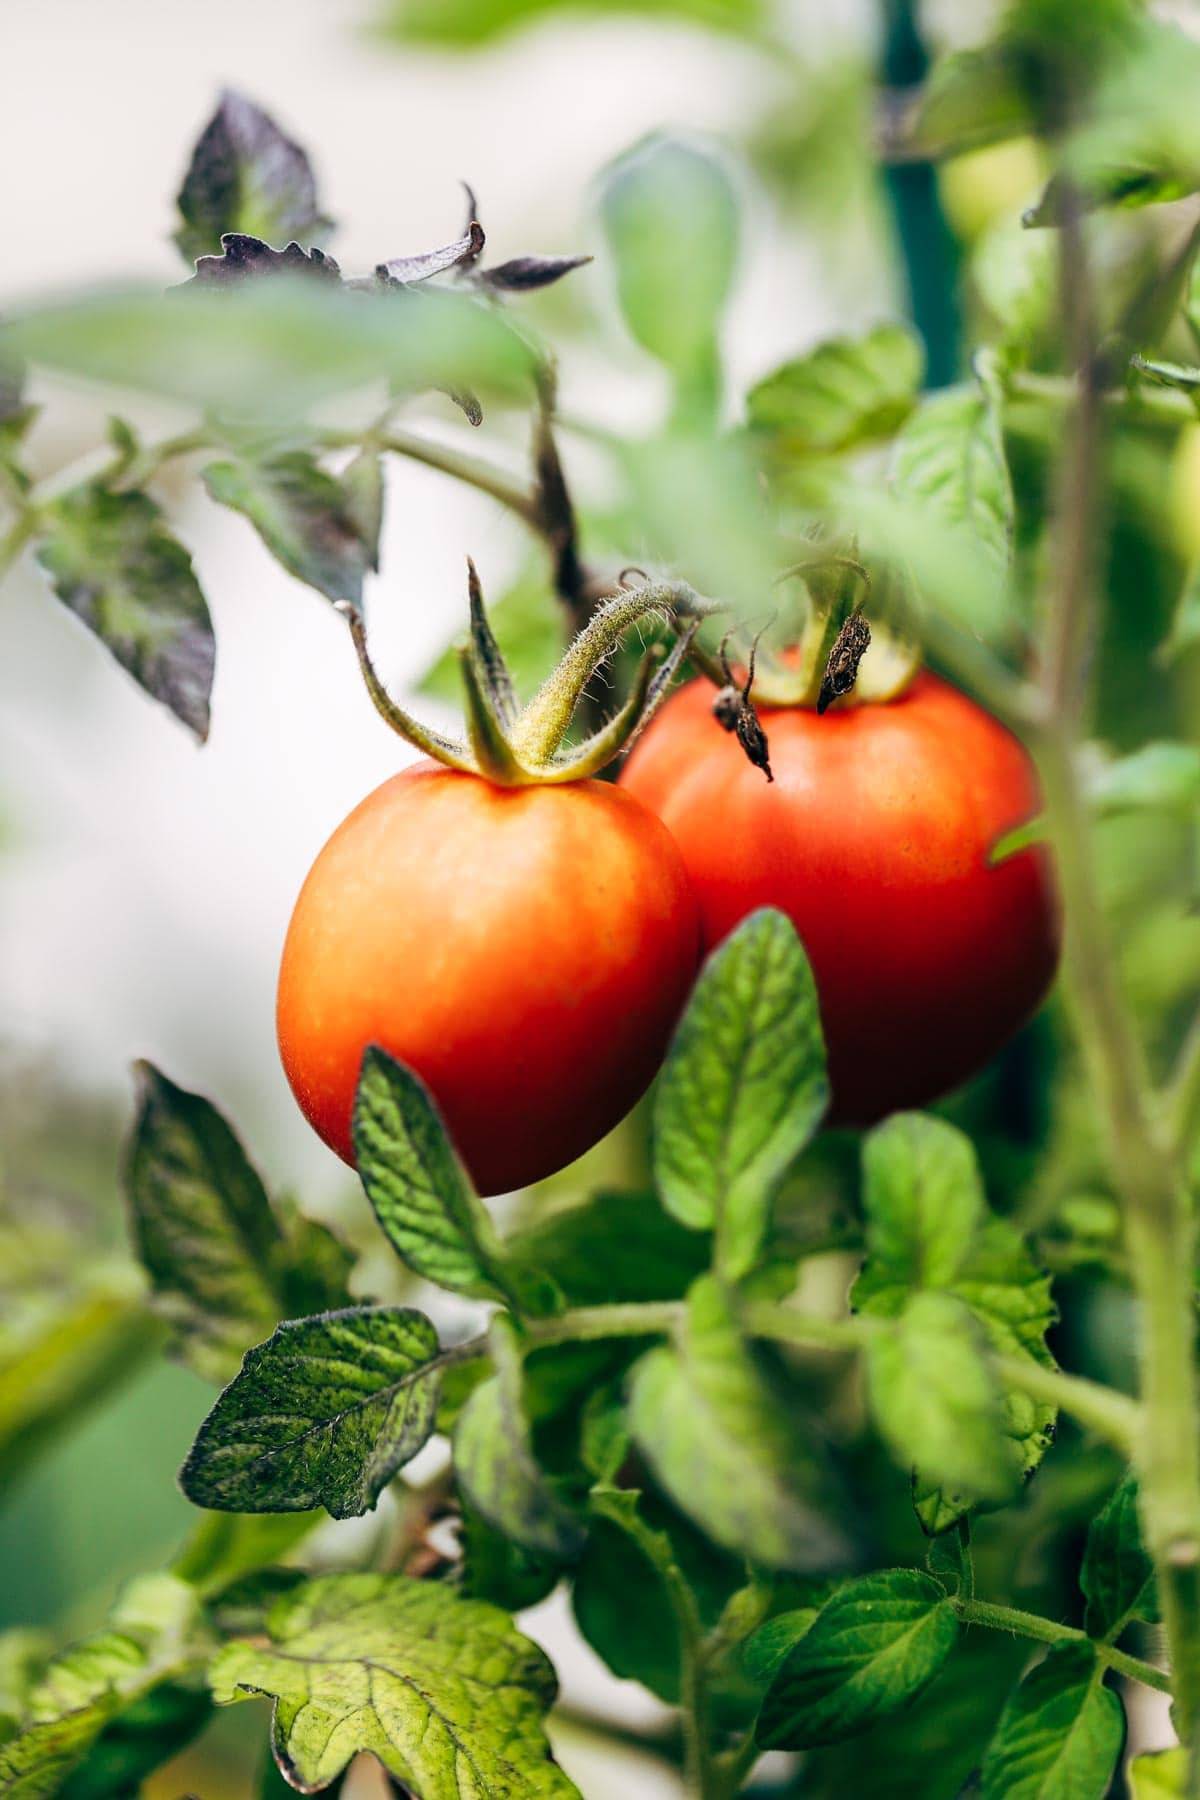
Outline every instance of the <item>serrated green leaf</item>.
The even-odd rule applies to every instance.
[[[897,1569],[862,1578],[840,1587],[782,1662],[765,1697],[755,1734],[763,1748],[800,1748],[848,1737],[909,1703],[934,1678],[952,1650],[958,1634],[958,1619],[944,1589],[929,1576],[917,1570]]]
[[[1113,1642],[1133,1618],[1154,1622],[1158,1617],[1153,1564],[1142,1542],[1138,1516],[1138,1491],[1135,1476],[1127,1473],[1090,1526],[1079,1583],[1087,1601],[1085,1627],[1091,1636]]]
[[[408,1268],[443,1287],[480,1298],[504,1299],[507,1291],[502,1275],[503,1255],[487,1214],[453,1148],[432,1097],[416,1074],[374,1045],[364,1054],[353,1112],[352,1134],[357,1169],[368,1199],[386,1237]]]
[[[213,500],[243,514],[251,523],[270,552],[292,575],[334,600],[361,604],[364,573],[370,564],[371,550],[361,533],[358,514],[343,483],[323,469],[310,453],[296,449],[257,459],[244,458],[209,464],[203,471],[204,484]]]
[[[654,1121],[654,1162],[656,1181],[666,1207],[686,1226],[717,1229],[716,1263],[728,1278],[738,1280],[756,1266],[766,1234],[774,1188],[815,1130],[829,1098],[815,982],[795,929],[783,914],[765,908],[744,921],[707,960],[674,1039],[657,1088]]]
[[[320,212],[313,169],[302,147],[286,136],[270,116],[243,95],[226,89],[196,144],[177,202],[182,222],[174,238],[187,261],[218,252],[222,235],[229,232],[246,233],[281,246],[291,239],[323,241],[331,222]]]
[[[870,1310],[895,1316],[913,1291],[948,1288],[961,1267],[988,1210],[974,1149],[962,1131],[928,1115],[901,1112],[873,1129],[863,1140],[862,1158],[868,1253],[868,1264],[855,1290],[855,1304],[871,1300]]]
[[[737,265],[739,232],[737,192],[724,158],[713,146],[696,139],[655,134],[643,140],[611,165],[600,178],[600,210],[615,273],[619,301],[626,324],[636,341],[686,381],[715,361],[717,336]]]
[[[200,1506],[235,1512],[305,1511],[321,1505],[335,1518],[354,1517],[372,1508],[387,1481],[423,1446],[434,1428],[439,1382],[439,1345],[434,1327],[420,1312],[400,1307],[366,1306],[280,1324],[270,1339],[248,1352],[241,1370],[204,1420],[179,1477],[186,1496]]]
[[[145,691],[164,704],[203,742],[208,736],[210,699],[215,661],[215,642],[209,612],[186,549],[165,529],[159,507],[143,492],[113,493],[96,481],[71,490],[44,509],[37,557],[60,600],[85,624]]]
[[[882,324],[858,337],[832,339],[780,367],[751,387],[746,402],[748,424],[753,432],[768,439],[772,456],[785,458],[835,454],[871,440],[890,437],[911,413],[924,375],[921,342],[904,325]]]
[[[600,1191],[579,1204],[551,1211],[506,1239],[505,1252],[512,1266],[530,1278],[539,1276],[551,1278],[570,1305],[581,1306],[681,1298],[693,1280],[709,1266],[712,1252],[709,1240],[667,1214],[654,1193]]]
[[[148,1062],[137,1064],[138,1109],[125,1161],[125,1183],[136,1250],[151,1279],[156,1298],[177,1329],[181,1356],[208,1379],[227,1379],[248,1347],[269,1332],[280,1318],[279,1297],[269,1275],[283,1239],[263,1185],[232,1130],[210,1101],[181,1089]]]
[[[71,1771],[79,1765],[110,1722],[164,1682],[183,1672],[198,1654],[191,1642],[197,1623],[196,1595],[186,1584],[166,1575],[139,1577],[123,1593],[112,1615],[109,1628],[79,1642],[50,1661],[28,1696],[27,1707],[16,1734],[0,1745],[0,1793],[8,1800],[48,1800],[64,1792]]]
[[[948,1293],[916,1293],[908,1302],[892,1330],[873,1337],[866,1348],[867,1390],[877,1427],[902,1467],[920,1466],[923,1478],[975,1499],[1000,1501],[1013,1496],[1020,1482],[1020,1462],[1011,1439],[1005,1435],[1001,1391],[985,1358],[983,1333],[967,1307]]]
[[[702,1276],[689,1293],[686,1320],[677,1343],[652,1350],[633,1367],[628,1416],[633,1437],[658,1481],[676,1505],[719,1545],[768,1567],[806,1570],[838,1563],[846,1551],[839,1532],[811,1498],[823,1486],[822,1471],[794,1413],[768,1385],[766,1374],[741,1338],[719,1283]]]
[[[863,1151],[869,1256],[851,1294],[854,1308],[871,1315],[896,1320],[915,1291],[948,1295],[968,1306],[990,1347],[1002,1355],[1025,1356],[1053,1368],[1044,1336],[1057,1317],[1047,1277],[1038,1269],[1015,1227],[987,1212],[973,1146],[955,1127],[920,1115],[898,1115],[868,1136]],[[1003,1390],[1003,1432],[1015,1444],[1020,1470],[1027,1474],[1037,1467],[1052,1436],[1056,1410],[1011,1387]],[[947,1485],[919,1465],[915,1479],[915,1497],[921,1522],[929,1533],[945,1530],[969,1509],[971,1494],[956,1485]]]
[[[493,1321],[490,1340],[496,1374],[474,1390],[458,1417],[454,1433],[454,1458],[456,1477],[469,1501],[492,1526],[533,1554],[565,1562],[578,1554],[584,1540],[584,1529],[575,1514],[566,1506],[535,1459],[526,1404],[520,1351],[510,1322],[501,1314]]]
[[[972,545],[980,564],[977,580],[986,582],[992,591],[991,606],[997,607],[1007,581],[1011,555],[1014,514],[1013,493],[1001,433],[998,402],[990,384],[980,383],[944,390],[924,399],[897,436],[893,449],[890,476],[893,494],[910,506],[915,515],[956,532]]]
[[[543,1652],[515,1631],[506,1613],[482,1602],[460,1598],[444,1585],[394,1575],[344,1574],[319,1577],[279,1603],[268,1618],[269,1644],[234,1642],[219,1653],[209,1669],[214,1695],[220,1705],[263,1693],[273,1699],[273,1748],[280,1767],[294,1786],[310,1791],[330,1785],[358,1751],[369,1751],[421,1800],[483,1800],[483,1796],[528,1796],[530,1800],[578,1800],[577,1790],[553,1762],[540,1720],[556,1695],[555,1675]]]
[[[1006,1706],[981,1770],[981,1800],[1105,1800],[1126,1737],[1124,1712],[1117,1694],[1101,1684],[1101,1671],[1091,1646],[1069,1643],[1054,1646],[1017,1689]]]

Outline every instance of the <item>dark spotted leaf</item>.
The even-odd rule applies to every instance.
[[[216,644],[209,613],[187,551],[164,527],[159,508],[144,492],[113,493],[97,481],[74,489],[47,507],[37,556],[60,599],[80,618],[145,690],[168,707],[202,742],[207,736]]]
[[[427,1440],[435,1425],[441,1357],[435,1329],[423,1314],[403,1307],[364,1306],[286,1322],[245,1357],[241,1370],[204,1420],[179,1477],[185,1494],[199,1506],[244,1513],[302,1511],[321,1505],[335,1518],[353,1517],[373,1508],[382,1489]]]
[[[157,1307],[176,1328],[178,1355],[207,1380],[226,1381],[235,1372],[244,1352],[265,1337],[281,1318],[344,1303],[351,1255],[326,1228],[283,1207],[273,1209],[261,1180],[232,1129],[210,1102],[177,1086],[150,1063],[137,1064],[138,1109],[125,1160],[124,1177],[135,1247],[151,1281]]]
[[[260,459],[241,458],[208,465],[204,471],[204,483],[213,499],[241,513],[250,521],[271,553],[293,575],[332,599],[361,604],[363,579],[372,551],[361,532],[360,519],[343,484],[305,451],[285,451]]]
[[[305,151],[284,133],[267,113],[238,92],[227,89],[197,142],[177,202],[182,222],[174,238],[188,262],[216,251],[224,233],[242,233],[277,242],[296,237],[323,237],[331,223],[319,209],[314,173]]]

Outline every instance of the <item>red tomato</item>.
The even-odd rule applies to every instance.
[[[976,1072],[1037,1007],[1053,979],[1061,943],[1057,901],[1047,856],[1031,847],[991,867],[988,856],[997,839],[1038,812],[1039,795],[1032,765],[1019,741],[974,702],[934,675],[923,672],[896,701],[834,709],[822,717],[808,709],[761,710],[775,781],[770,785],[711,715],[713,688],[694,682],[671,699],[631,755],[620,782],[662,818],[679,844],[697,893],[709,948],[755,908],[773,905],[788,914],[804,941],[817,983],[829,1056],[834,1123],[865,1125],[898,1108],[923,1105]]]
[[[352,1102],[364,1050],[375,1043],[412,1068],[430,1088],[480,1192],[494,1195],[553,1173],[591,1146],[629,1110],[655,1074],[700,960],[698,912],[679,853],[658,819],[612,785],[593,781],[505,790],[477,777],[423,764],[393,777],[361,802],[324,846],[304,884],[286,937],[276,1017],[284,1067],[303,1112],[327,1143],[349,1162]]]

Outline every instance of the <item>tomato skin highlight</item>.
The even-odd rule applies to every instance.
[[[494,1195],[541,1179],[580,1155],[623,1117],[653,1079],[696,973],[701,942],[698,911],[679,852],[659,820],[614,785],[588,780],[559,786],[505,788],[425,762],[388,779],[348,816],[319,854],[300,893],[285,940],[278,991],[277,1028],[284,1069],[302,1110],[324,1141],[351,1163],[350,1119],[363,1052],[374,1043],[413,1069],[429,1087],[480,1193]]]
[[[770,785],[711,716],[712,686],[695,681],[674,695],[635,747],[620,782],[663,819],[679,845],[699,899],[708,949],[758,906],[777,906],[791,918],[807,948],[817,984],[830,1063],[833,1124],[867,1125],[899,1108],[925,1105],[975,1073],[1034,1012],[1054,979],[1062,934],[1050,858],[1032,846],[992,867],[987,860],[997,839],[1039,812],[1040,798],[1032,763],[1016,738],[979,706],[942,679],[924,671],[898,699],[830,710],[760,709],[775,779]]]

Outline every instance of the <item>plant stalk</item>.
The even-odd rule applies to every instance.
[[[1092,1639],[1082,1630],[1018,1609],[970,1598],[958,1597],[952,1603],[963,1622],[978,1624],[1044,1643],[1079,1642],[1091,1644],[1100,1662],[1114,1671],[1162,1693],[1172,1693],[1171,1681],[1167,1674],[1150,1663],[1121,1651],[1111,1645]]]

